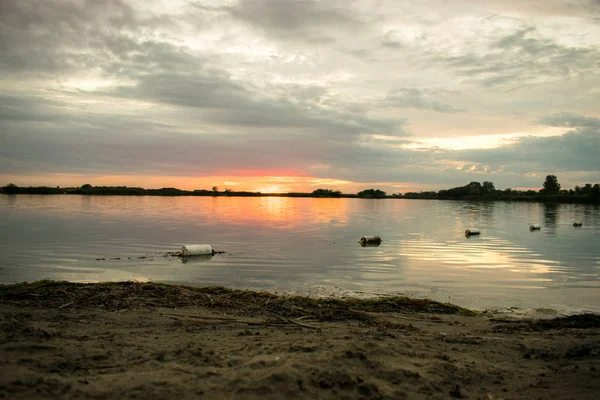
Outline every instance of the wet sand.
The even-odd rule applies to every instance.
[[[367,300],[318,300],[215,288],[192,288],[156,284],[126,283],[84,285],[41,281],[32,285],[0,285],[0,397],[11,399],[55,398],[132,399],[187,398],[228,399],[405,399],[596,399],[600,390],[600,316],[585,315],[542,321],[512,321],[473,313],[455,306],[402,298]]]

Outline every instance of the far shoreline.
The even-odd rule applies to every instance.
[[[21,195],[71,195],[92,196],[173,197],[277,197],[327,199],[352,198],[372,200],[398,199],[415,200],[430,200],[478,202],[519,202],[561,204],[600,204],[600,197],[568,194],[541,194],[533,191],[525,192],[512,191],[515,192],[507,195],[501,194],[495,195],[441,196],[434,192],[409,193],[388,195],[384,192],[372,194],[361,194],[362,192],[351,194],[329,191],[331,193],[326,195],[304,192],[274,193],[248,192],[244,191],[233,191],[185,190],[173,188],[147,189],[137,187],[115,186],[109,186],[82,188],[71,187],[15,187],[9,190],[5,187],[0,188],[0,193],[8,196]]]

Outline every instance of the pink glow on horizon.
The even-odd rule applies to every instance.
[[[235,191],[246,191],[266,193],[310,192],[318,188],[339,190],[343,193],[352,194],[368,188],[378,188],[390,194],[401,192],[428,190],[438,190],[433,188],[429,189],[429,185],[394,182],[377,182],[363,183],[309,176],[275,174],[271,171],[261,171],[272,175],[251,175],[249,170],[247,175],[184,176],[115,175],[71,174],[23,175],[0,175],[0,187],[12,183],[18,186],[43,186],[78,187],[88,183],[94,186],[117,186],[140,187],[150,189],[170,187],[186,190],[211,190],[215,185],[220,192],[228,189]]]
[[[85,184],[90,184],[94,186],[118,186],[139,187],[155,189],[166,187],[173,187],[185,190],[193,190],[202,189],[211,190],[214,185],[221,191],[227,189],[235,191],[263,191],[267,193],[302,191],[311,191],[320,187],[333,188],[329,185],[314,177],[287,175],[263,175],[209,176],[192,177],[174,176],[119,175],[94,175],[74,174],[30,175],[15,176],[0,175],[0,187],[12,182],[18,186],[45,186],[78,187]],[[335,180],[335,188],[344,191],[345,187]]]

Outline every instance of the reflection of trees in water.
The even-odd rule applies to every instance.
[[[585,205],[583,209],[583,216],[591,222],[595,224],[596,220],[596,219],[600,214],[600,205],[596,204],[592,205]]]
[[[8,201],[8,206],[11,207],[15,207],[17,204],[17,199],[18,195],[8,195],[4,196]]]
[[[495,208],[495,202],[493,201],[488,201],[486,202],[482,202],[481,205],[481,210],[482,218],[487,224],[487,222],[492,220]]]
[[[559,212],[559,204],[547,203],[542,203],[542,209],[545,227],[547,232],[551,234],[556,234],[558,216]]]
[[[83,195],[81,196],[77,196],[80,197],[80,203],[81,209],[87,211],[91,210],[94,206],[92,196],[87,195]]]
[[[558,214],[559,205],[558,204],[546,203],[542,203],[542,207],[544,216],[544,219],[545,225],[550,226],[554,226],[557,224]]]
[[[471,227],[478,227],[482,228],[485,227],[490,228],[493,222],[493,218],[495,209],[495,202],[491,201],[482,201],[480,202],[472,202],[462,205],[467,212],[467,224]]]

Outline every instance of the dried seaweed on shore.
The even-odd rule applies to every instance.
[[[373,299],[341,299],[275,295],[271,293],[229,289],[222,287],[194,287],[156,283],[124,282],[87,284],[56,281],[39,281],[30,284],[26,283],[0,286],[0,302],[6,302],[22,305],[33,305],[52,308],[68,307],[91,308],[101,308],[114,311],[125,309],[163,307],[171,308],[190,307],[206,307],[233,314],[275,315],[288,318],[308,317],[320,321],[371,320],[371,313],[405,312],[474,315],[472,311],[450,304],[446,304],[426,299],[413,299],[406,297],[388,297]]]

